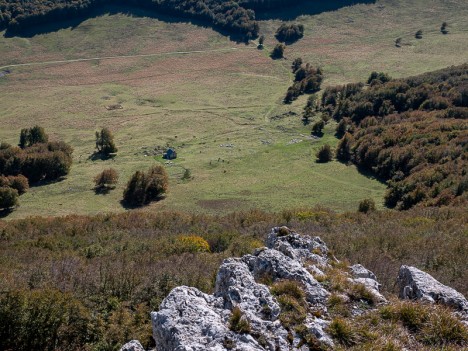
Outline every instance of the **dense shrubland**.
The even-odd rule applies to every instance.
[[[369,79],[370,87],[363,84],[350,84],[343,86],[326,88],[322,97],[322,109],[339,123],[336,134],[343,136],[337,150],[337,158],[345,162],[350,161],[362,168],[373,172],[379,177],[388,181],[389,189],[385,199],[387,206],[407,209],[418,204],[433,206],[453,204],[457,205],[466,203],[468,184],[468,122],[468,64],[406,79],[392,80],[384,74],[373,73]]]
[[[2,286],[0,297],[0,349],[33,350],[59,349],[76,350],[114,350],[130,339],[137,338],[149,346],[151,330],[148,312],[157,309],[161,301],[172,288],[179,285],[194,286],[206,292],[212,291],[215,273],[223,258],[242,255],[264,245],[263,240],[272,226],[286,224],[301,233],[321,236],[327,243],[336,257],[354,263],[361,263],[376,273],[385,293],[392,292],[400,264],[414,265],[429,272],[442,282],[452,286],[464,294],[468,293],[465,278],[467,274],[466,253],[468,249],[465,210],[454,208],[415,209],[405,212],[384,212],[336,214],[321,208],[290,211],[278,214],[255,211],[235,213],[222,217],[177,213],[133,212],[92,217],[72,216],[61,218],[33,218],[11,221],[0,221],[0,279]]]

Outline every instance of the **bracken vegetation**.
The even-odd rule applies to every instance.
[[[337,149],[337,158],[343,162],[351,161],[363,169],[371,171],[380,178],[388,181],[389,188],[385,200],[387,206],[402,209],[407,209],[419,204],[428,206],[459,205],[467,202],[468,177],[468,122],[468,64],[406,79],[392,80],[386,75],[375,73],[368,79],[372,86],[366,87],[362,84],[349,84],[345,86],[326,88],[322,98],[322,109],[339,123],[337,134],[345,133]]]
[[[130,339],[139,339],[147,346],[151,345],[149,311],[156,310],[164,297],[176,286],[183,285],[194,286],[206,292],[212,292],[215,273],[224,258],[246,254],[264,245],[263,241],[272,226],[286,224],[302,233],[321,236],[329,245],[334,255],[353,263],[360,263],[375,272],[385,292],[393,292],[396,275],[401,264],[414,265],[428,272],[441,281],[467,295],[466,278],[467,273],[466,254],[468,247],[464,209],[449,208],[439,209],[414,209],[404,212],[385,212],[336,214],[321,208],[298,210],[277,214],[254,211],[235,213],[222,217],[168,212],[156,213],[135,211],[122,214],[102,215],[94,217],[72,216],[61,218],[33,218],[0,222],[0,278],[2,285],[0,296],[0,349],[31,350],[114,350]],[[332,288],[349,292],[356,300],[367,299],[365,292],[355,287],[347,287],[339,275],[326,272]],[[282,296],[286,286],[293,296],[283,298],[285,303],[300,298],[300,289],[292,288],[288,282],[275,284],[275,291]],[[337,317],[345,317],[336,306]],[[312,344],[314,340],[305,335],[305,341]],[[430,334],[417,334],[420,339]],[[300,328],[299,321],[294,327]]]

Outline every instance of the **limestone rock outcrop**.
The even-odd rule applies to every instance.
[[[449,306],[457,310],[463,315],[468,317],[468,301],[464,296],[452,288],[449,287],[442,284],[430,275],[414,267],[402,265],[400,269],[398,277],[399,293],[399,297],[402,299],[421,300],[431,303],[437,303]]]
[[[180,287],[173,290],[162,303],[159,312],[152,312],[153,332],[158,351],[194,351],[211,350],[215,351],[234,350],[254,351],[259,350],[280,351],[301,350],[305,347],[299,335],[283,326],[280,320],[281,306],[266,284],[287,280],[297,282],[303,289],[307,303],[323,311],[323,317],[307,314],[303,327],[320,342],[324,345],[333,346],[333,342],[326,330],[330,322],[326,317],[327,311],[326,302],[331,293],[313,276],[325,276],[324,270],[330,267],[330,260],[337,260],[329,257],[329,250],[323,241],[317,237],[302,236],[285,227],[273,228],[266,241],[267,247],[256,250],[253,254],[238,258],[225,259],[217,274],[214,295],[207,295],[194,288]],[[244,333],[232,331],[229,324],[235,308],[242,312],[242,318],[248,322],[250,332]],[[378,291],[378,285],[373,274],[362,267],[368,275],[357,278],[372,280],[376,284],[367,284]]]
[[[313,340],[313,348],[334,349],[334,343],[327,331],[332,319],[327,309],[332,297],[340,299],[350,307],[353,317],[368,312],[376,304],[388,302],[379,290],[380,286],[374,273],[359,264],[351,266],[348,271],[343,270],[344,266],[331,255],[325,243],[318,237],[302,236],[285,227],[275,227],[268,235],[265,247],[241,258],[231,258],[224,260],[217,273],[214,294],[206,294],[193,287],[180,286],[174,289],[163,301],[158,312],[151,312],[156,351],[305,351],[311,349],[306,344]],[[456,308],[465,320],[468,315],[468,302],[460,293],[440,283],[428,274],[413,267],[401,266],[398,278],[401,298],[420,300],[447,305]],[[300,302],[304,306],[299,324],[291,326],[284,322],[286,306],[282,295],[275,289],[279,286],[288,286],[288,290],[300,289]],[[130,341],[119,351],[143,351],[141,344],[137,341]],[[343,283],[342,288],[332,290],[333,276]]]
[[[145,350],[138,340],[132,340],[124,345],[119,351],[145,351]]]

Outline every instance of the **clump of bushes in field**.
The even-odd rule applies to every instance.
[[[277,30],[275,35],[278,40],[278,41],[286,43],[292,43],[302,38],[304,34],[304,26],[301,24],[287,24],[283,23]]]
[[[127,205],[136,207],[145,205],[153,201],[160,200],[167,191],[169,182],[168,175],[164,167],[160,165],[157,165],[150,168],[147,172],[137,171],[130,179],[124,191],[123,198],[123,202]]]
[[[96,131],[95,135],[96,141],[96,147],[97,153],[106,158],[114,154],[118,151],[114,141],[114,136],[108,128],[104,128],[100,131]]]
[[[333,157],[333,153],[331,149],[330,145],[326,144],[327,145],[323,145],[316,154],[316,156],[317,162],[322,163],[326,163],[331,161]]]
[[[295,100],[301,95],[305,93],[309,94],[314,93],[320,90],[321,84],[323,80],[323,74],[320,68],[313,67],[309,64],[303,64],[300,57],[293,62],[292,67],[292,71],[294,75],[294,82],[292,86],[288,88],[288,90],[284,99],[284,103],[290,103]]]
[[[281,59],[284,57],[285,45],[283,44],[277,44],[273,49],[270,55],[271,58],[276,59]]]
[[[118,181],[119,176],[116,170],[112,168],[110,168],[102,171],[102,172],[95,176],[94,180],[95,186],[95,191],[98,192],[106,192],[112,189],[114,189]]]
[[[73,149],[67,144],[63,142],[48,142],[49,138],[42,127],[37,126],[27,129],[22,129],[20,134],[19,147],[4,143],[0,143],[0,188],[2,188],[0,198],[0,209],[8,209],[18,205],[18,196],[23,194],[29,189],[29,185],[37,184],[42,181],[55,181],[68,174],[72,163],[72,155]]]

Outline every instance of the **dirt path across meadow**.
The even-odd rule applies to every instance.
[[[151,57],[171,55],[185,55],[202,53],[213,52],[226,52],[239,50],[243,50],[256,49],[256,47],[234,48],[226,48],[205,50],[187,51],[179,51],[159,53],[147,54],[127,55],[111,56],[107,56],[90,58],[86,58],[63,60],[23,63],[0,66],[0,70],[9,68],[18,67],[28,66],[43,65],[48,65],[68,63],[81,62],[101,60],[110,60],[114,59],[146,57]]]

